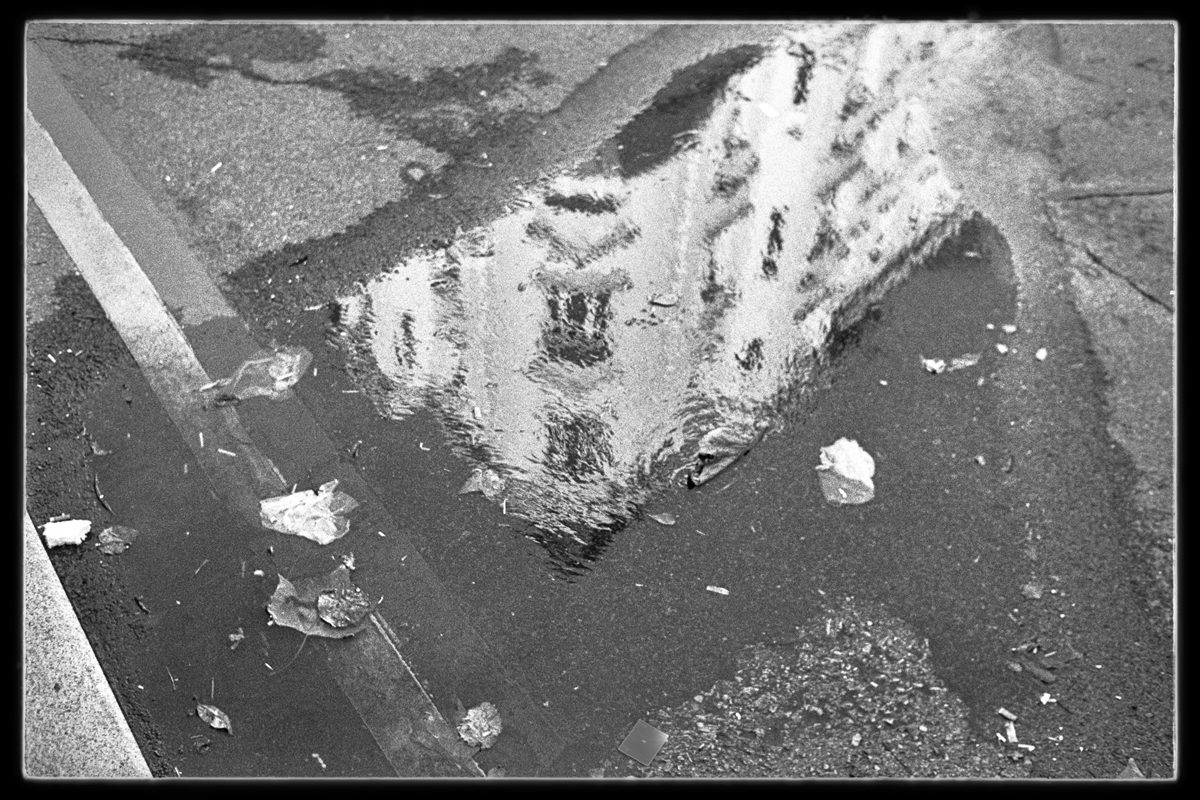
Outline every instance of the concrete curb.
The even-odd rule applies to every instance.
[[[24,657],[23,770],[25,777],[149,778],[152,774],[139,748],[28,514],[24,515]]]

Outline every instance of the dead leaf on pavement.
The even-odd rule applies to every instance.
[[[103,553],[110,555],[120,554],[125,551],[139,534],[136,529],[119,525],[115,525],[104,528],[98,535],[97,547]]]
[[[224,729],[232,735],[231,721],[227,714],[215,706],[202,703],[197,703],[196,710],[198,717],[213,728],[218,729]]]
[[[374,607],[350,581],[349,572],[345,565],[341,565],[330,574],[299,579],[294,583],[280,574],[278,585],[266,608],[275,624],[295,629],[305,634],[330,638],[345,638],[360,632],[367,624],[366,618]]]

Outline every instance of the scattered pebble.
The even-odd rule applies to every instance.
[[[1007,334],[1013,334],[1017,332],[1017,326],[1013,324],[1005,324],[1001,326],[1002,331]]]
[[[1009,350],[1008,346],[1002,343],[997,343],[995,346],[997,350],[1000,354],[1006,354]]]
[[[1035,354],[1035,358],[1040,361],[1042,361],[1046,359],[1048,355],[1048,350],[1044,347],[1037,349]]]

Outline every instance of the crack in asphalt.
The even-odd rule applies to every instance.
[[[1144,297],[1164,309],[1169,313],[1174,313],[1170,306],[1140,286],[1133,280],[1108,264],[1085,244],[1079,243],[1071,243],[1080,248],[1095,264],[1114,276],[1122,280]]]
[[[1074,193],[1061,196],[1055,199],[1063,201],[1074,201],[1101,198],[1114,198],[1174,195],[1174,188],[1156,188],[1137,189],[1110,191],[1098,191]]]

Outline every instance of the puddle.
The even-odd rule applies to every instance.
[[[706,460],[698,457],[706,433],[748,449],[816,385],[838,338],[957,228],[964,216],[957,195],[932,147],[929,121],[913,94],[931,31],[918,28],[817,27],[765,48],[740,48],[684,71],[582,168],[547,179],[491,225],[460,233],[449,247],[406,255],[392,269],[339,299],[335,329],[353,377],[381,414],[400,421],[425,406],[437,411],[461,456],[503,479],[490,501],[535,526],[542,541],[564,561],[583,566],[657,491],[690,483]]]

